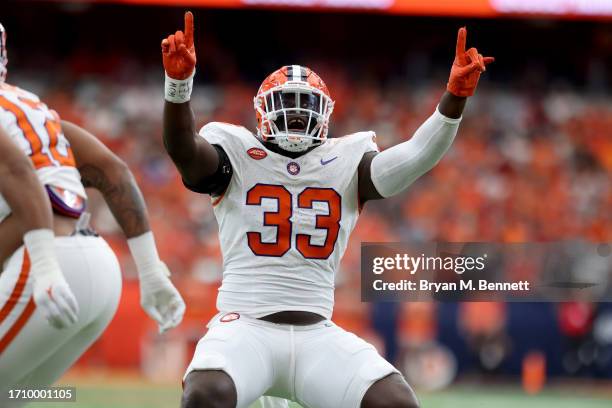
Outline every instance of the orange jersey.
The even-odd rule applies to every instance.
[[[31,160],[37,170],[37,174],[42,184],[51,187],[68,191],[74,195],[75,199],[85,199],[86,195],[80,176],[76,168],[74,156],[69,144],[62,131],[59,115],[54,111],[50,109],[34,94],[2,82],[0,86],[0,125],[3,129]],[[0,195],[0,221],[10,214],[10,209]]]

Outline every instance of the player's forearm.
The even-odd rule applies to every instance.
[[[458,129],[460,119],[447,117],[436,110],[433,115],[422,124],[410,140],[394,146],[376,155],[372,161],[371,168],[371,176],[373,184],[382,197],[388,197],[398,194],[409,186],[417,179],[436,165],[452,144]]]
[[[196,149],[196,141],[195,118],[189,102],[181,103],[173,103],[166,101],[164,106],[163,127],[163,140],[165,149],[173,160],[179,164],[187,163],[192,160]]]
[[[218,164],[218,156],[216,151],[213,146],[197,135],[195,128],[195,121],[193,112],[188,102],[182,103],[165,102],[164,113],[163,135],[164,145],[166,150],[184,179],[189,183],[194,184],[206,177],[211,175],[216,171]]]
[[[144,200],[139,188],[130,170],[124,162],[93,135],[84,129],[70,122],[62,121],[62,129],[71,146],[74,153],[77,166],[84,186],[94,188],[101,192],[106,202],[118,223],[128,238],[142,234],[149,231],[148,217]]]
[[[146,206],[143,196],[132,174],[126,165],[122,161],[118,160],[112,163],[108,163],[103,166],[91,164],[86,164],[79,167],[83,183],[87,187],[92,187],[100,191],[111,212],[127,238],[135,237],[150,231]]]

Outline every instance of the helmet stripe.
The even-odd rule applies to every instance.
[[[292,81],[301,81],[301,67],[298,65],[293,65],[292,68],[291,73],[292,77]]]
[[[2,24],[0,22],[0,59],[3,59],[5,55],[6,39],[6,33],[4,28]]]
[[[7,71],[6,66],[8,62],[6,46],[6,32],[2,24],[0,24],[0,83],[3,83],[5,80]]]

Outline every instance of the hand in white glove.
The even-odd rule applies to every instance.
[[[166,265],[160,260],[156,265],[152,265],[148,270],[139,271],[140,281],[140,302],[142,307],[149,316],[159,324],[159,332],[162,333],[179,325],[182,320],[185,310],[185,304],[180,294],[169,279],[170,273]]]
[[[137,267],[140,283],[140,301],[142,307],[148,315],[158,323],[160,333],[177,326],[182,320],[185,310],[185,304],[180,294],[169,279],[170,273],[166,265],[159,259],[153,235],[150,231],[136,237],[128,239],[128,245]]]
[[[50,230],[44,229],[30,231],[24,235],[24,241],[31,265],[31,273],[33,277],[33,295],[35,303],[44,316],[53,327],[61,329],[76,323],[79,311],[77,302],[61,271],[53,249],[54,233]]]

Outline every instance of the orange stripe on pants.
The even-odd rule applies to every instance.
[[[11,295],[0,310],[0,324],[4,321],[14,308],[18,302],[25,288],[29,276],[31,263],[27,250],[24,249],[24,254],[21,271]],[[35,310],[36,306],[31,296],[24,310],[13,325],[0,340],[0,355],[6,349],[21,330]]]
[[[18,302],[22,294],[27,282],[30,270],[30,260],[27,252],[24,248],[24,255],[20,274],[15,285],[11,294],[0,310],[0,323],[1,325],[14,308]]]
[[[34,312],[36,308],[33,297],[31,297],[26,307],[13,326],[9,330],[4,337],[0,339],[0,356],[6,348],[10,345],[14,338],[18,335],[21,330],[29,320],[31,316]]]

